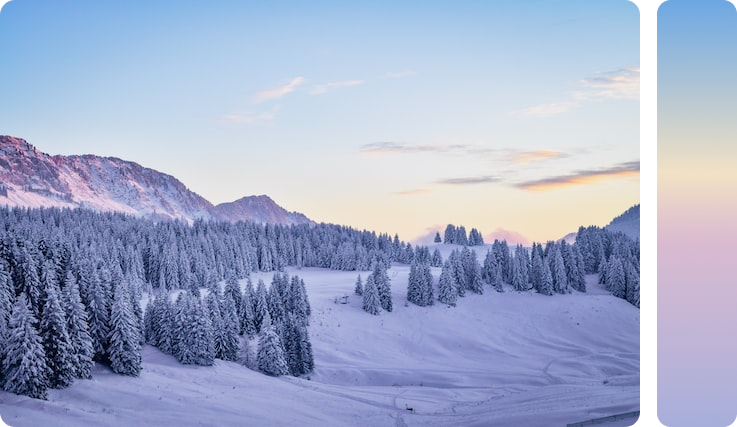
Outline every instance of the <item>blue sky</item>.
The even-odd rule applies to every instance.
[[[173,175],[214,204],[264,192],[288,209],[302,211],[313,219],[394,233],[408,240],[452,221],[490,233],[499,228],[516,231],[533,241],[558,238],[582,224],[602,224],[639,200],[639,37],[638,9],[627,0],[403,2],[255,2],[249,1],[175,2],[99,2],[12,0],[0,12],[0,133],[22,137],[51,155],[92,153],[128,159]]]

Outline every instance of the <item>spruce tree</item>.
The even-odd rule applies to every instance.
[[[373,274],[371,274],[367,277],[366,281],[363,294],[363,310],[373,315],[378,315],[381,307],[378,290],[374,282]]]
[[[141,369],[141,365],[140,340],[137,322],[131,307],[127,289],[122,285],[117,285],[114,290],[114,301],[111,308],[111,326],[108,339],[109,344],[108,353],[112,370],[119,374],[134,376],[139,376]]]
[[[240,326],[241,324],[241,335],[245,335],[248,337],[253,337],[257,332],[255,324],[255,317],[253,300],[254,298],[254,291],[249,279],[247,287],[243,290],[241,306],[242,308]]]
[[[382,262],[375,262],[373,273],[373,277],[379,296],[380,303],[382,309],[388,312],[391,312],[393,308],[390,280],[386,270],[386,265]]]
[[[360,296],[361,295],[363,295],[363,285],[360,274],[359,274],[355,283],[354,292],[356,294]]]
[[[442,242],[439,232],[436,232],[435,238],[434,239],[434,243],[438,244]]]
[[[28,396],[34,398],[47,400],[47,396],[49,369],[46,364],[46,357],[41,339],[34,326],[36,322],[31,311],[25,294],[21,294],[14,304],[10,318],[3,351],[2,368],[4,375],[2,387],[5,391]]]
[[[256,357],[253,352],[248,336],[244,336],[240,341],[238,353],[237,358],[238,363],[248,368],[253,370],[257,370],[258,368]]]
[[[261,331],[261,325],[265,316],[268,312],[267,292],[265,284],[263,280],[259,279],[256,291],[256,295],[254,303],[254,323],[257,333]]]
[[[260,336],[258,353],[257,358],[259,371],[271,376],[289,375],[289,370],[284,353],[284,349],[278,334],[275,329],[274,325],[272,325],[270,317],[267,315],[264,320]]]
[[[43,308],[40,326],[40,333],[46,357],[46,364],[49,369],[49,388],[65,388],[72,384],[75,376],[75,352],[68,333],[67,320],[60,304],[57,286],[52,276],[47,273],[45,290],[46,302]]]
[[[538,292],[544,295],[553,295],[553,277],[548,262],[543,261],[542,270],[541,282],[539,287]]]
[[[443,265],[439,279],[439,291],[438,300],[442,303],[446,304],[450,306],[455,306],[458,297],[457,286],[455,283],[454,276],[452,269],[453,267],[450,261],[446,261]]]
[[[221,304],[220,311],[223,322],[223,326],[221,342],[222,342],[222,350],[220,358],[223,360],[232,361],[236,361],[239,341],[238,335],[239,324],[235,306],[232,299],[226,296],[220,300]]]

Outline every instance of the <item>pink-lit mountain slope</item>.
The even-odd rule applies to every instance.
[[[311,223],[303,214],[286,211],[266,196],[245,197],[237,201],[216,206],[192,191],[174,177],[134,163],[116,158],[91,155],[73,156],[49,155],[39,151],[25,140],[10,136],[0,136],[0,205],[31,207],[81,207],[103,211],[115,211],[158,219],[177,219],[192,221],[199,218],[230,221],[249,220],[263,223],[288,224]]]

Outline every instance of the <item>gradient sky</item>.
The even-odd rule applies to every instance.
[[[603,225],[639,200],[639,20],[637,6],[624,0],[402,2],[276,2],[234,1],[121,2],[12,0],[0,12],[0,133],[21,137],[48,154],[96,154],[124,158],[175,176],[191,189],[216,204],[249,195],[266,193],[287,209],[301,211],[312,219],[393,233],[409,240],[452,222],[478,228],[485,234],[503,228],[537,241],[559,238],[581,225]]]
[[[737,289],[734,268],[737,233],[737,171],[735,167],[737,132],[737,11],[734,5],[722,0],[670,0],[661,5],[658,12],[658,197],[658,341],[658,415],[662,423],[671,427],[703,426],[720,427],[734,424],[737,413],[735,386],[737,375],[735,334]]]

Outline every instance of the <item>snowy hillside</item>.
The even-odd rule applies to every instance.
[[[114,375],[108,368],[97,365],[92,380],[79,380],[66,390],[50,390],[48,402],[0,391],[0,417],[12,427],[48,425],[65,426],[197,426],[201,425],[412,426],[556,426],[639,409],[639,310],[624,300],[613,297],[588,276],[588,293],[546,296],[529,292],[495,292],[486,286],[484,295],[467,295],[453,309],[438,303],[427,308],[404,304],[409,266],[396,264],[389,270],[395,311],[372,316],[362,311],[360,297],[352,293],[357,272],[339,272],[313,268],[286,268],[287,273],[297,274],[305,280],[312,308],[310,332],[317,367],[309,378],[269,377],[230,362],[217,361],[214,367],[184,366],[149,345],[143,349],[143,369],[138,379]],[[271,273],[255,273],[253,279],[271,280]],[[445,259],[453,245],[438,245]],[[437,290],[439,268],[432,268]]]
[[[639,239],[640,235],[640,205],[638,204],[633,206],[610,222],[605,228],[610,231],[617,232],[617,231],[622,232],[629,237],[635,239]]]
[[[73,156],[51,156],[38,150],[23,139],[7,136],[0,136],[0,205],[31,207],[82,207],[102,211],[114,211],[156,219],[181,219],[190,222],[198,218],[231,221],[247,220],[283,224],[312,223],[303,214],[289,213],[265,196],[245,197],[235,202],[216,206],[190,190],[174,177],[134,163],[116,158],[91,155]]]

